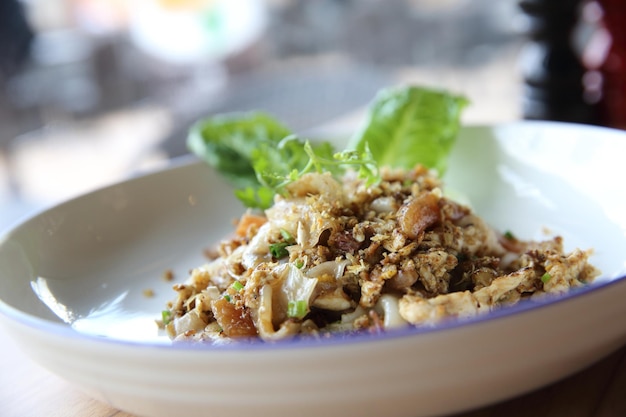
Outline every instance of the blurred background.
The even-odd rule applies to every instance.
[[[563,120],[610,125],[594,113],[602,94],[602,70],[612,43],[603,18],[603,8],[595,2],[563,0],[301,0],[0,0],[0,231],[39,209],[84,192],[166,164],[171,159],[186,154],[185,139],[188,126],[201,116],[228,111],[260,109],[270,112],[298,133],[316,135],[352,127],[377,91],[384,86],[413,83],[449,89],[467,96],[472,103],[464,115],[466,124],[496,123],[526,118]],[[571,91],[576,94],[577,109],[564,111],[564,101],[572,105]]]

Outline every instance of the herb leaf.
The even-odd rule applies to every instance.
[[[202,119],[192,126],[187,139],[187,146],[194,153],[216,169],[236,186],[243,188],[251,187],[255,189],[258,185],[257,176],[253,165],[258,162],[258,147],[264,147],[271,148],[292,133],[287,128],[270,116],[261,112],[252,112],[250,113],[231,113],[218,115]]]
[[[329,142],[303,142],[286,127],[270,116],[262,112],[234,113],[213,116],[201,120],[194,125],[190,131],[187,142],[189,149],[216,169],[237,187],[236,195],[247,207],[264,209],[271,206],[275,194],[284,192],[284,187],[308,172],[315,171],[320,172],[327,171],[337,176],[348,168],[355,169],[369,186],[380,180],[378,167],[384,165],[399,168],[411,168],[420,163],[443,174],[447,164],[447,160],[460,126],[460,112],[468,104],[465,98],[442,91],[416,87],[405,87],[384,90],[376,97],[370,108],[369,117],[363,127],[351,140],[347,150],[337,153]]]
[[[164,325],[168,325],[171,321],[173,319],[172,314],[172,312],[168,310],[164,310],[161,312],[162,318],[162,322]]]
[[[290,244],[286,242],[277,242],[279,243],[274,243],[269,245],[269,250],[272,257],[276,259],[280,259],[289,255],[289,253],[287,249],[286,249]]]
[[[287,316],[291,318],[295,318],[300,319],[304,318],[308,312],[308,305],[307,301],[303,300],[298,300],[294,301],[289,301],[287,308]]]
[[[376,162],[367,148],[361,152],[351,151],[336,153],[330,143],[302,141],[274,119],[262,113],[234,113],[206,118],[197,123],[191,130],[188,139],[188,146],[191,151],[215,168],[240,189],[234,193],[247,207],[264,209],[272,206],[274,194],[283,192],[284,187],[304,174],[315,170],[319,172],[328,171],[337,176],[349,166],[357,167],[361,176],[371,184],[377,180],[378,171]]]
[[[237,198],[247,207],[252,208],[257,208],[262,209],[270,207],[272,204],[275,193],[273,189],[267,187],[257,186],[251,186],[244,188],[235,190],[234,193]]]
[[[410,169],[420,163],[443,174],[447,167],[448,156],[453,146],[460,127],[460,117],[462,109],[469,103],[466,98],[440,90],[414,86],[384,89],[375,98],[369,109],[369,115],[362,129],[351,138],[348,148],[363,152],[367,144],[379,165]]]

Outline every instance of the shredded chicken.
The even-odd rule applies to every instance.
[[[443,196],[440,179],[421,166],[409,171],[384,170],[381,183],[369,187],[353,176],[346,176],[340,183],[328,174],[307,174],[289,185],[286,196],[277,196],[274,206],[262,214],[245,213],[232,238],[220,244],[217,258],[193,270],[186,283],[173,286],[178,296],[168,305],[163,324],[173,339],[219,342],[245,337],[275,340],[301,335],[321,335],[332,332],[379,331],[395,327],[435,325],[445,319],[470,317],[531,297],[552,293],[558,294],[591,282],[600,272],[587,261],[592,251],[577,250],[564,254],[562,239],[558,237],[542,242],[526,242],[494,230],[468,208]]]

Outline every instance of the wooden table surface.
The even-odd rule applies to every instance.
[[[624,347],[589,368],[555,384],[525,395],[481,409],[455,415],[455,417],[626,417],[626,345]],[[113,408],[90,398],[73,386],[34,363],[20,351],[18,346],[0,325],[0,417],[134,417],[127,413]]]

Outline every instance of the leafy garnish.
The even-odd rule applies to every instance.
[[[286,230],[282,228],[280,229],[280,233],[283,238],[286,242],[294,242],[294,238],[289,231]]]
[[[172,312],[168,310],[164,310],[161,312],[162,318],[161,318],[163,325],[168,325],[171,321],[173,317],[172,316]]]
[[[503,235],[507,240],[516,240],[515,236],[510,230],[506,230]]]
[[[280,242],[278,243],[274,243],[269,245],[269,250],[272,257],[276,259],[280,259],[289,255],[289,253],[286,248],[291,245],[289,243],[285,242]]]
[[[346,150],[337,153],[329,142],[312,142],[298,138],[289,129],[267,114],[258,112],[219,115],[202,119],[192,127],[188,139],[189,149],[219,171],[237,187],[236,195],[247,207],[264,209],[272,206],[274,195],[285,193],[285,186],[309,172],[329,172],[337,177],[348,169],[355,170],[368,186],[380,180],[379,166],[411,168],[420,163],[443,173],[459,127],[460,112],[467,103],[464,98],[441,91],[416,87],[383,90],[370,107],[369,117],[361,130],[351,140]]]
[[[280,229],[281,236],[283,237],[284,241],[276,243],[269,244],[269,250],[272,257],[276,259],[280,259],[289,255],[289,251],[285,248],[294,244],[295,244],[295,239],[288,231],[284,229]]]
[[[187,144],[190,150],[216,169],[236,186],[242,188],[258,186],[257,175],[253,166],[259,159],[258,148],[262,146],[275,146],[292,132],[272,117],[264,113],[258,112],[250,113],[236,113],[222,114],[201,120],[192,126],[187,140]]]
[[[287,316],[291,318],[295,318],[300,319],[304,318],[308,312],[308,306],[306,300],[297,300],[295,301],[289,301],[287,308]]]
[[[398,88],[391,88],[383,90],[377,95],[370,107],[368,118],[362,128],[351,138],[348,148],[360,151],[368,147],[378,163],[383,166],[411,169],[418,164],[437,170],[442,176],[447,167],[448,156],[455,142],[460,126],[461,113],[468,103],[467,99],[461,96],[451,94],[445,91],[413,86]]]
[[[188,140],[189,149],[203,159],[239,187],[234,194],[248,207],[265,209],[272,205],[274,195],[283,193],[286,185],[296,180],[306,173],[314,171],[321,172],[327,171],[339,176],[347,167],[356,167],[361,177],[371,184],[378,180],[377,164],[366,146],[362,152],[354,151],[335,152],[331,143],[303,141],[291,133],[278,122],[269,116],[262,113],[238,113],[212,117],[201,120],[192,128]]]

